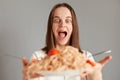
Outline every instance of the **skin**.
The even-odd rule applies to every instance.
[[[65,46],[66,45],[70,44],[69,43],[70,38],[73,30],[72,23],[72,17],[70,12],[67,8],[63,7],[59,7],[61,8],[57,8],[54,13],[53,21],[53,25],[52,28],[55,39],[57,49],[58,48],[59,49]],[[63,33],[61,32],[65,32],[68,34],[66,35]]]
[[[112,58],[112,56],[106,56],[106,57],[98,62],[94,62],[97,64],[95,65],[97,66],[93,67],[92,71],[86,71],[85,73],[81,74],[81,77],[85,77],[87,75],[88,78],[86,79],[91,80],[102,80],[102,72],[101,72],[103,67],[107,64],[105,63],[108,63]]]
[[[72,24],[72,17],[70,11],[65,7],[60,7],[56,9],[54,13],[53,21],[53,25],[52,28],[56,43],[56,48],[59,49],[60,49],[69,44],[70,37],[72,33],[73,29]],[[101,74],[102,69],[105,65],[105,64],[111,60],[112,58],[112,56],[106,56],[106,57],[98,62],[95,62],[96,64],[91,71],[86,71],[80,75],[82,76],[80,77],[85,77],[87,74],[88,79],[87,77],[87,80],[102,80],[102,72]],[[24,58],[22,59],[23,65],[23,73],[24,77],[23,75],[23,80],[26,80],[24,79],[27,63],[28,65],[28,60],[27,62],[26,58]],[[31,76],[37,77],[40,76],[39,74],[35,74]],[[64,33],[62,33],[60,34],[59,32],[67,32],[67,33],[66,37]],[[32,59],[31,62],[33,61]]]
[[[65,7],[60,7],[56,9],[54,13],[53,24],[53,28],[52,26],[53,33],[55,37],[56,44],[56,48],[60,49],[66,45],[70,44],[69,43],[70,37],[72,33],[73,28],[72,25],[72,17],[70,11]],[[98,62],[96,62],[96,66],[94,67],[92,71],[87,71],[82,74],[81,73],[81,77],[86,77],[84,76],[88,75],[88,80],[102,80],[102,75],[101,71],[104,65],[111,59],[113,58],[110,56],[108,56],[102,60]],[[59,37],[59,32],[60,30],[65,31],[67,32],[67,36],[64,38]]]

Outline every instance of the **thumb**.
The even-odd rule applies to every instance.
[[[104,65],[112,59],[112,56],[106,56],[105,58],[98,62],[100,63],[100,64],[104,66]]]
[[[27,66],[28,64],[28,62],[26,58],[24,56],[22,59],[23,66]]]

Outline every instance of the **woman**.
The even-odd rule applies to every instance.
[[[79,43],[79,35],[78,31],[79,33],[78,25],[75,12],[74,11],[72,7],[66,3],[60,3],[62,4],[58,4],[53,7],[51,11],[49,16],[47,29],[46,42],[46,47],[45,47],[41,50],[37,51],[33,54],[32,59],[39,59],[37,58],[41,59],[46,56],[49,50],[53,48],[58,48],[56,49],[60,50],[66,46],[69,45],[79,49],[79,52],[86,55],[86,57],[91,55],[90,53],[85,54],[82,50],[81,49]],[[107,57],[100,61],[101,62],[96,62],[96,66],[94,67],[92,71],[87,71],[81,74],[81,77],[85,78],[83,79],[92,80],[102,80],[102,75],[101,71],[104,65],[112,58],[111,56],[107,56]],[[23,66],[24,64],[23,71],[25,77],[25,71],[26,73],[25,68],[27,67],[25,67],[28,63],[26,59],[24,57],[23,60]],[[92,60],[93,60],[93,57],[91,56],[92,57],[88,57]],[[36,75],[38,74],[34,75],[34,76],[38,76]]]

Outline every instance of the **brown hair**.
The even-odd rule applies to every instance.
[[[65,3],[60,3],[56,5],[52,8],[52,9],[49,15],[47,28],[46,41],[46,47],[42,49],[46,51],[46,54],[50,49],[55,48],[55,42],[52,29],[53,20],[53,16],[56,9],[60,7],[65,7],[69,9],[71,13],[72,17],[72,21],[73,31],[71,35],[70,42],[70,44],[69,45],[79,49],[79,50],[82,54],[82,51],[79,44],[79,32],[77,20],[76,15],[73,9],[69,4]]]

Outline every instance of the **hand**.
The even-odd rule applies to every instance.
[[[23,74],[23,80],[28,80],[28,74],[30,78],[36,78],[42,76],[41,74],[30,72],[28,71],[28,67],[33,63],[37,62],[38,60],[37,59],[33,59],[29,62],[25,57],[22,58],[23,68],[22,72]]]
[[[28,63],[29,63],[25,57],[22,58],[23,67],[22,72],[23,76],[23,80],[28,80],[26,79],[27,73],[27,69]]]
[[[96,62],[96,64],[91,71],[85,71],[82,75],[81,73],[81,77],[86,77],[84,76],[88,75],[88,80],[102,80],[102,72],[101,74],[102,69],[105,65],[105,64],[111,60],[112,58],[112,56],[108,56],[98,62]]]

